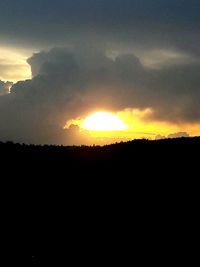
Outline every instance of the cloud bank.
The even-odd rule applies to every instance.
[[[59,48],[55,48],[46,52],[40,52],[33,55],[28,61],[31,67],[33,76],[32,80],[20,81],[12,86],[10,94],[5,94],[8,87],[9,83],[1,82],[0,87],[3,96],[0,97],[0,138],[23,142],[48,143],[66,143],[71,142],[68,130],[62,130],[67,120],[88,114],[90,112],[100,109],[104,109],[116,111],[128,108],[136,108],[140,109],[151,108],[154,112],[149,119],[154,119],[179,123],[182,122],[200,122],[200,111],[199,107],[200,99],[200,84],[199,67],[197,63],[186,65],[178,65],[161,69],[150,69],[143,66],[139,58],[132,54],[127,54],[120,55],[113,59],[107,56],[105,50],[101,48],[87,45],[87,47]]]
[[[199,34],[200,20],[199,16],[200,10],[200,2],[197,0],[155,0],[117,0],[113,1],[101,0],[56,0],[34,0],[20,0],[16,1],[10,0],[0,2],[0,37],[5,42],[11,42],[17,45],[27,45],[35,47],[42,45],[48,45],[55,46],[77,41],[77,43],[89,40],[112,42],[116,44],[131,45],[147,48],[158,48],[175,47],[188,52],[199,55],[200,50],[199,46],[200,38]]]

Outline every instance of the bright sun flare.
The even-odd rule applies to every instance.
[[[127,125],[124,124],[118,116],[111,113],[105,112],[95,112],[87,117],[84,121],[82,127],[87,130],[94,131],[118,131],[127,129]]]

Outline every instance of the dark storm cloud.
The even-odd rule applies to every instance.
[[[133,56],[128,57],[124,56],[119,57],[114,61],[105,56],[105,51],[98,49],[91,48],[85,49],[81,49],[75,48],[70,50],[57,48],[47,52],[42,52],[34,55],[28,60],[31,65],[34,78],[30,80],[19,82],[12,87],[10,94],[0,98],[0,134],[2,138],[17,139],[35,142],[47,142],[48,138],[52,139],[52,135],[56,137],[68,119],[75,118],[92,110],[98,108],[115,108],[124,107],[125,101],[129,98],[131,91],[130,85],[135,86],[140,83],[140,78],[136,78],[144,71],[142,66],[137,58]],[[123,84],[127,79],[127,85]],[[117,95],[113,98],[113,94]]]
[[[0,1],[0,35],[4,40],[20,42],[25,45],[30,44],[40,44],[57,45],[68,42],[95,38],[99,41],[118,42],[126,44],[132,44],[144,47],[175,47],[195,53],[199,52],[199,36],[200,20],[199,16],[200,10],[200,4],[199,0],[124,0],[116,0],[112,1],[100,0],[45,0],[41,1],[37,0],[20,0],[16,1],[10,0]]]
[[[146,93],[154,92],[151,96],[152,101],[151,105],[156,108],[156,117],[162,119],[166,119],[170,121],[187,121],[194,122],[200,120],[200,82],[200,63],[193,63],[195,64],[183,65],[177,65],[164,68],[163,69],[150,71],[147,82],[148,89]]]
[[[73,116],[79,115],[79,112],[87,111],[94,108],[106,108],[119,110],[128,107],[143,108],[150,107],[155,110],[155,117],[162,120],[175,121],[200,121],[200,111],[199,107],[200,99],[200,63],[195,63],[183,65],[179,64],[156,70],[152,70],[144,67],[138,58],[132,54],[120,55],[113,60],[106,56],[106,51],[102,48],[97,48],[89,45],[84,47],[76,47],[69,49],[61,48],[53,49],[49,52],[42,52],[34,55],[28,61],[31,66],[34,78],[31,85],[37,81],[36,88],[32,93],[32,98],[39,96],[35,102],[39,103],[42,99],[41,92],[47,90],[43,97],[50,97],[53,93],[52,104],[53,107],[57,99],[64,103],[78,103],[79,108],[72,108]],[[18,90],[21,93],[21,84]],[[59,105],[59,109],[63,105]],[[17,87],[16,85],[13,90]]]
[[[199,66],[194,65],[182,66],[177,66],[172,69],[167,67],[161,70],[151,70],[144,68],[139,59],[133,55],[122,55],[113,60],[107,57],[103,49],[96,49],[88,45],[86,49],[74,47],[70,49],[60,48],[55,48],[48,52],[41,52],[33,55],[28,61],[31,66],[33,74],[33,79],[19,82],[11,87],[11,94],[0,97],[0,123],[1,127],[0,132],[1,139],[9,139],[17,141],[22,141],[40,143],[55,143],[60,142],[67,143],[70,141],[69,132],[62,129],[67,120],[81,116],[97,109],[120,110],[127,107],[134,108],[144,108],[149,107],[155,110],[154,118],[171,121],[180,122],[200,121],[199,105],[200,101],[199,87],[200,85],[200,79],[198,75]]]

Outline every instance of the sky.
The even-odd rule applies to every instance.
[[[0,5],[0,140],[41,144],[79,144],[108,143],[135,138],[146,138],[157,139],[167,137],[200,135],[200,9],[200,0],[72,0],[1,0]],[[81,127],[86,117],[98,111],[112,112],[127,125],[127,130],[113,131],[89,131]]]

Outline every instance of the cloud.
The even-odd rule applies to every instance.
[[[154,49],[152,50],[148,50],[140,52],[139,54],[142,64],[146,67],[153,69],[162,69],[168,67],[180,65],[190,65],[196,62],[196,64],[199,60],[192,55],[185,53],[182,51],[175,50],[171,49]]]
[[[33,77],[31,80],[21,81],[13,85],[10,94],[0,97],[0,138],[4,140],[11,140],[23,142],[40,143],[62,143],[66,144],[71,143],[72,136],[76,132],[69,130],[63,130],[66,121],[74,118],[83,117],[90,112],[100,109],[104,109],[116,111],[122,110],[126,108],[145,109],[149,108],[154,111],[148,116],[148,120],[155,119],[163,121],[184,122],[200,122],[200,113],[199,109],[200,97],[199,88],[200,84],[199,71],[199,67],[196,63],[188,65],[179,65],[158,69],[150,69],[143,66],[139,58],[132,54],[127,54],[119,55],[114,59],[108,57],[104,47],[91,45],[89,44],[83,47],[77,46],[69,48],[54,48],[49,51],[36,53],[28,60],[32,70]]]
[[[97,44],[101,40],[102,42],[120,44],[143,48],[179,48],[190,53],[200,54],[199,44],[200,40],[199,33],[200,21],[199,14],[200,6],[198,0],[172,0],[164,1],[134,0],[117,0],[113,1],[99,0],[94,1],[88,0],[56,0],[46,0],[40,1],[24,0],[16,1],[9,0],[0,2],[0,38],[5,42],[9,42],[16,45],[36,47],[53,46],[58,46],[72,42],[81,42],[85,40],[92,40],[96,39]]]
[[[0,80],[18,82],[12,87],[11,94],[7,94],[10,86],[0,82],[0,139],[11,139],[16,141],[39,142],[69,142],[72,133],[62,129],[68,119],[77,118],[97,109],[120,110],[126,108],[144,110],[149,108],[153,111],[148,120],[166,121],[176,124],[187,123],[198,124],[200,120],[200,39],[199,31],[200,25],[200,0],[176,0],[160,1],[138,0],[117,0],[113,1],[101,0],[42,0],[17,0],[0,1]],[[20,51],[39,51],[28,60],[29,66],[25,61],[27,54]],[[24,81],[30,78],[30,66],[34,79]],[[54,47],[66,47],[52,49]]]
[[[160,140],[168,138],[177,138],[186,137],[190,137],[190,135],[186,132],[176,132],[178,133],[169,134],[167,137],[162,135],[157,135],[155,138],[155,140]]]
[[[168,138],[175,138],[186,137],[190,137],[190,135],[186,132],[179,132],[177,133],[176,133],[168,135]]]
[[[10,89],[13,84],[12,82],[5,82],[0,80],[0,96],[7,94],[10,92]]]

